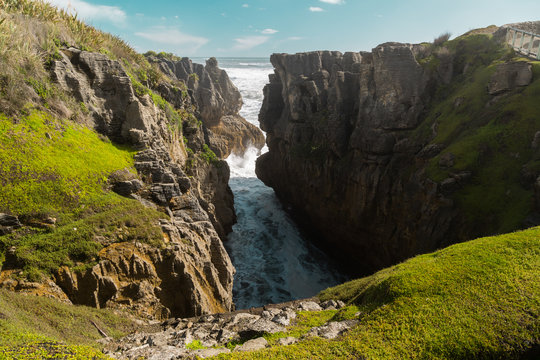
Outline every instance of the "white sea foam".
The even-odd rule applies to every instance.
[[[237,270],[233,292],[234,300],[238,308],[245,308],[312,296],[327,287],[337,284],[345,279],[326,256],[303,238],[296,226],[282,207],[273,190],[262,183],[255,175],[255,159],[267,150],[266,146],[260,151],[255,148],[249,148],[243,156],[230,155],[227,161],[231,170],[231,178],[229,184],[235,196],[235,208],[237,215],[237,221],[225,245]],[[224,68],[240,91],[244,100],[244,105],[240,114],[253,124],[259,126],[258,115],[263,99],[262,89],[268,81],[268,76],[273,70],[271,64],[265,59],[219,59],[220,67]]]

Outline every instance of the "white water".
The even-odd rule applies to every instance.
[[[235,196],[235,208],[237,215],[237,221],[225,245],[237,270],[234,282],[233,297],[238,309],[259,306],[269,303],[275,303],[313,296],[323,289],[345,281],[345,277],[339,273],[326,256],[303,238],[296,226],[283,209],[272,189],[264,185],[255,175],[255,160],[260,154],[256,148],[250,148],[242,157],[231,155],[227,160],[231,170],[231,178],[229,184]],[[263,87],[268,81],[268,76],[273,70],[267,59],[242,58],[238,59],[225,58],[219,59],[220,67],[226,70],[229,76],[241,92],[245,104],[239,114],[258,127],[258,115],[263,99]],[[261,152],[268,151],[265,146]]]

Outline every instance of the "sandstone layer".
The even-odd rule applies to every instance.
[[[264,90],[265,99],[259,116],[262,129],[267,132],[268,152],[257,160],[257,176],[275,190],[280,199],[288,205],[307,231],[318,237],[324,247],[340,260],[347,262],[354,273],[365,274],[390,265],[417,254],[426,252],[482,234],[482,225],[472,226],[465,221],[464,211],[452,195],[475,179],[476,173],[454,167],[455,157],[448,149],[452,142],[438,144],[431,141],[437,136],[437,120],[427,127],[426,117],[433,111],[433,104],[437,89],[470,75],[475,60],[468,60],[468,49],[463,41],[452,51],[447,48],[431,50],[424,45],[385,43],[374,48],[372,52],[345,53],[325,51],[294,54],[275,54],[270,58],[275,70]],[[488,91],[485,87],[478,96],[489,100],[484,108],[489,108],[498,94],[518,93],[532,81],[531,66],[525,62],[510,62],[494,68]],[[436,181],[426,174],[428,166],[437,157],[438,167],[449,174],[447,178]],[[534,173],[522,186],[530,191],[538,174]],[[457,98],[454,107],[458,108],[465,98]],[[529,143],[532,139],[522,139]]]

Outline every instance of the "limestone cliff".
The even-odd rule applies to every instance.
[[[261,149],[264,145],[264,136],[260,130],[240,116],[239,112],[242,106],[242,99],[239,91],[230,80],[226,72],[218,67],[218,61],[214,58],[207,59],[205,66],[192,62],[188,57],[177,60],[155,57],[157,56],[148,56],[149,61],[158,65],[161,71],[174,81],[181,81],[186,84],[193,103],[199,109],[199,117],[206,127],[206,135],[211,149],[221,158],[225,158],[231,153],[242,154],[250,145]],[[164,97],[173,104],[178,98],[165,85],[159,89]]]
[[[521,126],[526,109],[509,111],[512,102],[534,99],[531,64],[514,61],[504,46],[484,35],[473,34],[448,42],[443,46],[390,43],[379,45],[369,53],[310,52],[292,55],[275,54],[270,58],[275,70],[264,90],[265,98],[259,117],[262,129],[266,131],[269,151],[257,160],[257,174],[291,209],[307,230],[320,237],[323,245],[338,258],[346,261],[355,273],[368,273],[412,256],[479,235],[520,227],[527,216],[534,218],[533,189],[538,172],[532,164],[538,155],[530,144],[540,125],[537,120]],[[513,140],[507,140],[511,122],[515,130]],[[510,216],[504,206],[520,208]],[[531,110],[538,120],[538,111],[531,106]],[[506,172],[506,178],[492,178]]]

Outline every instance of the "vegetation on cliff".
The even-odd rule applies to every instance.
[[[113,143],[105,137],[88,128],[89,119],[87,103],[77,101],[62,90],[51,79],[48,70],[51,61],[58,58],[62,47],[73,46],[105,53],[114,58],[121,59],[134,73],[141,74],[152,68],[148,62],[117,37],[96,30],[63,11],[41,1],[0,1],[0,64],[0,176],[2,187],[0,198],[0,212],[18,216],[25,227],[5,236],[0,236],[0,264],[11,273],[15,270],[19,278],[37,281],[52,274],[61,266],[83,268],[95,261],[98,251],[104,246],[98,239],[135,240],[156,243],[163,240],[156,220],[167,216],[157,211],[144,208],[139,202],[122,197],[109,190],[108,177],[115,171],[126,171],[135,177],[136,171],[133,167],[134,150]]]
[[[537,280],[540,275],[540,228],[536,227],[525,231],[492,237],[483,238],[455,245],[433,253],[418,256],[400,264],[380,271],[371,276],[352,281],[324,291],[319,295],[321,300],[340,299],[354,306],[352,313],[360,311],[356,317],[361,323],[343,336],[335,340],[326,340],[319,338],[309,338],[290,346],[276,346],[262,351],[246,354],[238,353],[220,358],[249,359],[284,359],[299,358],[322,359],[346,359],[355,358],[378,359],[489,359],[535,358],[540,346],[540,285]],[[313,317],[333,315],[335,320],[351,317],[351,306],[335,314],[323,312]],[[269,335],[270,340],[277,335]]]
[[[228,169],[208,146],[202,123],[197,118],[199,110],[182,79],[172,79],[163,73],[158,63],[151,63],[122,40],[85,24],[74,16],[43,1],[0,0],[0,211],[0,287],[98,307],[127,307],[147,317],[167,317],[173,311],[189,314],[230,309],[233,267],[218,237],[233,223],[232,196],[227,190]],[[204,262],[205,274],[199,273]]]
[[[440,183],[453,177],[456,173],[469,174],[470,179],[463,181],[446,195],[454,199],[463,213],[468,231],[474,231],[475,235],[502,233],[522,228],[528,215],[535,211],[533,182],[540,170],[540,152],[535,140],[535,134],[540,128],[537,103],[540,95],[540,62],[516,56],[512,50],[503,45],[490,34],[480,34],[476,31],[446,42],[442,45],[454,56],[455,71],[458,75],[447,85],[439,87],[426,116],[414,135],[420,138],[431,138],[429,145],[440,146],[443,150],[429,161],[426,174],[433,180]],[[489,90],[491,81],[498,76],[498,67],[504,64],[521,61],[532,65],[532,80],[528,86],[503,89],[498,93]],[[436,61],[432,56],[431,62]]]

